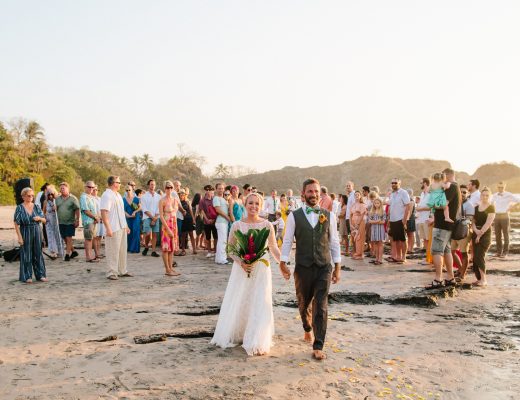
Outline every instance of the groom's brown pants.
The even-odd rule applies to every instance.
[[[313,350],[322,350],[324,346],[327,326],[328,306],[328,296],[331,279],[332,266],[319,266],[314,264],[308,267],[302,266],[297,264],[295,268],[294,275],[295,285],[299,311],[305,332],[313,331],[314,337]]]

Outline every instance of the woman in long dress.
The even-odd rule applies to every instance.
[[[262,355],[268,353],[272,345],[272,337],[274,333],[274,320],[272,304],[272,281],[271,268],[259,261],[253,265],[244,264],[237,256],[231,256],[234,261],[221,308],[216,328],[211,343],[224,348],[233,347],[240,344],[246,351],[248,355]],[[245,200],[246,218],[235,222],[232,226],[228,241],[231,245],[236,243],[236,238],[234,233],[238,230],[246,234],[249,229],[269,229],[268,245],[270,253],[279,264],[280,260],[280,252],[276,243],[274,228],[270,222],[258,216],[263,207],[263,198],[255,193],[250,193]],[[263,258],[268,258],[267,253]]]
[[[130,253],[140,253],[140,234],[141,218],[140,213],[141,209],[140,200],[135,194],[132,186],[128,185],[126,189],[125,196],[123,196],[124,208],[127,224],[130,230],[130,234],[127,237],[127,251]]]
[[[20,247],[20,267],[19,280],[26,283],[32,283],[33,271],[35,277],[38,281],[47,282],[45,263],[43,258],[42,245],[42,232],[40,227],[40,223],[47,223],[39,204],[33,204],[34,192],[29,186],[21,191],[21,195],[23,202],[16,207],[14,218],[14,225]]]
[[[366,224],[365,217],[367,213],[367,209],[360,191],[355,191],[355,202],[352,206],[350,210],[350,221],[352,233],[354,240],[354,253],[352,257],[355,260],[362,260],[364,255],[365,231]]]
[[[52,259],[59,257],[63,259],[65,254],[62,239],[59,232],[59,223],[57,215],[57,211],[55,203],[55,199],[58,193],[53,185],[49,185],[43,195],[45,199],[43,203],[43,210],[46,220],[45,229],[46,229],[48,244],[48,248],[51,254]]]

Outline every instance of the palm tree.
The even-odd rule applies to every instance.
[[[150,155],[145,153],[140,159],[140,165],[142,169],[143,174],[145,174],[145,173],[149,175],[152,170],[153,170],[154,166],[153,160],[152,159]]]
[[[228,177],[230,174],[230,167],[220,163],[215,168],[215,177],[222,179]]]
[[[35,144],[40,143],[45,141],[44,136],[44,131],[42,127],[40,126],[38,122],[34,121],[30,121],[25,128],[24,133],[24,139],[31,144]]]

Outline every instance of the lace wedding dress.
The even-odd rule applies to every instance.
[[[239,258],[232,256],[234,261],[222,304],[214,335],[210,343],[224,348],[233,347],[239,344],[245,349],[248,355],[263,354],[268,353],[272,345],[272,337],[274,333],[274,320],[272,304],[272,277],[271,268],[261,262],[257,262],[249,277],[241,267]],[[280,252],[277,246],[274,229],[270,222],[266,221],[255,223],[247,223],[243,221],[237,221],[232,226],[229,237],[229,243],[236,243],[234,232],[238,229],[245,234],[250,229],[257,229],[268,228],[270,232],[268,239],[269,250],[276,261],[280,262]],[[268,259],[267,253],[262,257]]]

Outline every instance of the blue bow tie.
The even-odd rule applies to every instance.
[[[313,212],[317,214],[321,213],[320,212],[320,208],[318,207],[319,208],[308,207],[307,205],[306,209],[306,213],[309,214],[312,212]]]

